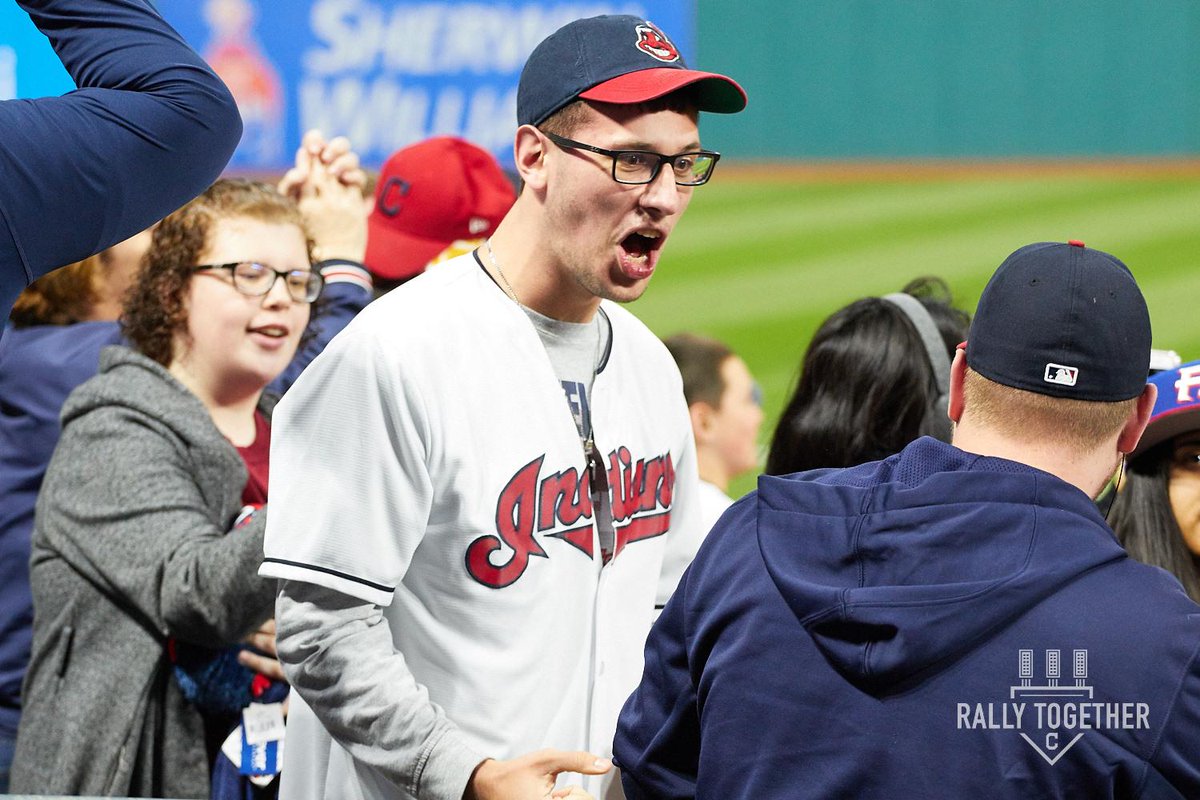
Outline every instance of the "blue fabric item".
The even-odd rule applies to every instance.
[[[1053,476],[1013,462],[976,456],[924,437],[893,458],[845,470],[826,470],[760,479],[758,489],[731,507],[714,528],[648,637],[644,677],[620,715],[614,750],[628,798],[789,798],[872,797],[955,798],[1200,797],[1200,760],[1194,757],[1200,733],[1200,610],[1166,572],[1129,560],[1086,494]],[[1068,704],[1104,704],[1091,730],[1063,715]]]
[[[88,322],[67,326],[36,326],[18,329],[6,328],[0,336],[0,732],[16,733],[20,712],[20,691],[31,648],[32,604],[29,586],[30,545],[37,494],[60,433],[59,414],[67,397],[77,386],[96,374],[100,352],[106,345],[124,343],[117,322]],[[355,283],[329,283],[323,292],[320,317],[312,322],[316,332],[267,391],[283,394],[303,370],[372,298],[369,291]]]
[[[267,800],[278,797],[279,787],[279,779],[277,778],[265,787],[259,787],[253,784],[247,776],[240,774],[238,769],[223,753],[219,753],[213,770],[211,782],[211,800]]]
[[[78,260],[136,234],[204,190],[220,174],[241,137],[241,121],[231,94],[208,66],[144,0],[17,0],[47,38],[79,89],[61,97],[1,102],[0,111],[0,320],[6,320],[13,301],[26,284],[50,270]]]
[[[174,675],[186,699],[207,715],[237,715],[251,702],[268,703],[280,701],[287,693],[288,685],[274,680],[259,698],[252,695],[252,683],[257,672],[237,662],[237,655],[244,650],[258,652],[245,645],[221,649],[208,648],[176,640],[174,644]]]
[[[238,653],[249,648],[244,646],[217,650],[179,641],[174,646],[175,657],[172,671],[186,699],[206,715],[228,715],[237,714],[253,700],[251,686],[255,672],[237,662]]]
[[[32,532],[35,502],[46,468],[60,433],[59,414],[68,393],[97,372],[100,350],[122,340],[116,322],[91,322],[68,326],[40,326],[5,330],[0,336],[0,733],[16,734],[19,717],[21,684],[30,655],[32,608],[29,585],[30,536]]]
[[[11,733],[4,731],[0,731],[0,794],[4,794],[8,793],[9,776],[15,750],[16,738],[15,733]]]

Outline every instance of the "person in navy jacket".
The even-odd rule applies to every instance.
[[[137,233],[199,194],[219,176],[239,141],[243,127],[229,89],[145,0],[17,0],[40,31],[46,35],[78,89],[61,97],[0,102],[0,319],[7,318],[12,303],[23,287],[48,271],[81,260]]]
[[[1200,798],[1200,611],[1172,576],[1129,559],[1092,501],[1137,443],[1156,400],[1146,380],[1151,338],[1147,307],[1128,268],[1114,257],[1073,242],[1034,244],[1018,250],[1001,265],[982,295],[969,338],[953,361],[948,411],[956,426],[951,446],[925,436],[883,462],[762,478],[757,491],[732,506],[709,536],[648,638],[643,679],[621,713],[613,750],[628,798],[1042,798]]]

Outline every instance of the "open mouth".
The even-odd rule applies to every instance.
[[[275,339],[281,339],[286,337],[289,331],[286,327],[275,325],[267,325],[265,326],[251,328],[249,332]]]
[[[620,245],[621,254],[620,259],[621,267],[625,274],[634,279],[642,279],[648,277],[653,272],[658,259],[658,255],[664,240],[660,232],[651,230],[645,230],[631,233],[621,240]]]

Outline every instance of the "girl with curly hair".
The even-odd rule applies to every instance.
[[[131,347],[112,346],[102,353],[99,373],[72,393],[63,408],[63,432],[41,488],[32,543],[31,580],[34,602],[33,646],[12,778],[14,791],[172,797],[208,797],[211,763],[231,721],[214,712],[203,692],[214,655],[252,635],[261,652],[240,651],[240,664],[282,679],[270,652],[273,582],[257,577],[264,526],[272,397],[263,391],[291,362],[323,284],[312,264],[312,246],[297,204],[263,183],[224,179],[159,224],[121,321]]]

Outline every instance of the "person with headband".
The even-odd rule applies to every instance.
[[[985,287],[968,337],[951,364],[947,408],[955,425],[951,444],[923,436],[883,461],[760,479],[758,489],[734,505],[709,536],[649,635],[643,680],[622,710],[613,752],[629,800],[684,797],[759,800],[843,797],[997,798],[1062,797],[1200,797],[1200,764],[1194,746],[1200,731],[1200,610],[1168,575],[1127,556],[1092,500],[1135,449],[1155,406],[1156,388],[1145,384],[1152,333],[1147,305],[1129,269],[1115,257],[1076,242],[1031,244],[1009,255]]]
[[[890,456],[921,435],[928,435],[949,442],[950,424],[946,411],[950,361],[956,345],[965,338],[970,317],[952,305],[948,286],[939,278],[921,278],[911,281],[899,293],[860,299],[830,315],[819,327],[805,352],[797,385],[777,423],[766,462],[766,474],[779,475],[822,467],[846,467]]]

